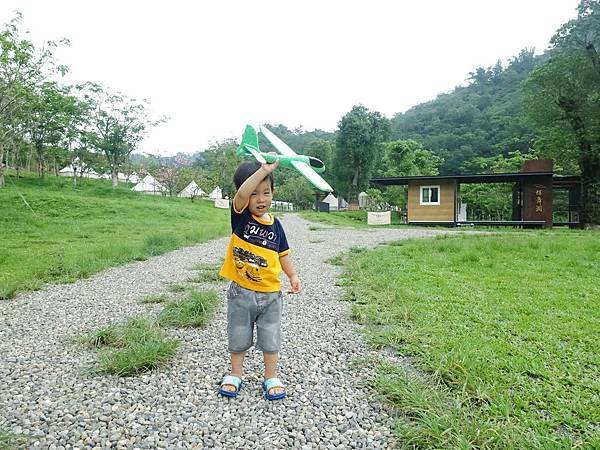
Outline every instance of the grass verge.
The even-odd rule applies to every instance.
[[[218,302],[218,294],[213,290],[199,292],[191,289],[183,299],[174,301],[167,304],[159,316],[158,321],[161,326],[190,327],[197,327],[204,326],[209,320]]]
[[[167,338],[162,330],[153,322],[147,319],[139,318],[132,318],[123,325],[112,325],[86,336],[83,340],[90,346],[102,349],[99,359],[99,365],[101,371],[120,376],[130,376],[158,368],[170,359],[174,354],[179,344],[177,340]]]
[[[19,292],[38,289],[47,283],[64,283],[87,277],[103,269],[138,260],[142,260],[181,247],[230,234],[228,211],[215,208],[211,202],[200,200],[193,203],[186,199],[149,196],[132,192],[129,185],[121,185],[114,190],[106,180],[84,180],[74,188],[71,179],[51,176],[43,180],[29,174],[17,180],[9,174],[6,186],[0,190],[2,245],[0,249],[0,299],[12,298]]]
[[[367,223],[367,211],[360,210],[362,211],[341,211],[325,213],[326,212],[305,211],[301,211],[300,215],[305,219],[315,223],[322,223],[334,226],[339,226],[357,228],[375,228]],[[402,225],[398,213],[392,212],[391,217],[391,225],[376,226],[376,228],[383,228],[392,227],[396,228]],[[316,230],[321,228],[313,228]]]
[[[411,377],[399,366],[380,364],[375,384],[379,392],[402,413],[396,429],[399,440],[408,448],[600,448],[600,364],[598,343],[600,292],[597,276],[600,271],[600,236],[596,233],[575,232],[561,233],[531,232],[485,236],[463,236],[404,241],[368,252],[357,253],[345,259],[346,299],[352,302],[352,316],[365,325],[368,341],[377,348],[391,348],[400,355],[413,357],[426,378]]]

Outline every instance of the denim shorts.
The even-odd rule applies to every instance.
[[[243,352],[247,350],[253,345],[254,328],[256,324],[256,349],[269,353],[279,352],[281,345],[281,319],[283,302],[281,292],[258,292],[246,289],[231,281],[227,293],[228,307],[227,314],[228,348],[230,352]]]

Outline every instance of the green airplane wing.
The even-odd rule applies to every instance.
[[[258,136],[255,129],[251,125],[247,125],[243,135],[242,140],[237,150],[237,155],[242,156],[252,156],[260,163],[265,163],[267,162],[260,151],[258,141]]]
[[[307,179],[314,186],[318,189],[325,192],[332,192],[333,188],[308,164],[306,162],[290,158],[291,165]],[[298,156],[290,147],[264,126],[260,126],[260,131],[271,143],[280,154],[291,157]]]

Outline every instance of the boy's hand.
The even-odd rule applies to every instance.
[[[269,174],[273,172],[278,166],[279,165],[279,161],[275,161],[275,162],[271,164],[267,163],[261,164],[261,168]]]
[[[291,289],[290,293],[296,294],[301,292],[301,284],[300,280],[298,276],[294,274],[289,279]]]

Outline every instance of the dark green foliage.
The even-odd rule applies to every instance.
[[[554,45],[550,53],[550,60],[535,69],[525,84],[528,117],[538,130],[538,145],[545,155],[555,158],[564,166],[572,166],[576,162],[581,173],[582,183],[580,221],[583,226],[600,226],[600,128],[598,120],[600,116],[600,32],[600,0],[581,0],[578,17],[564,25],[551,40]]]
[[[499,155],[508,155],[509,151],[518,150],[526,154],[532,143],[534,130],[526,123],[524,118],[520,85],[540,59],[535,57],[532,50],[526,49],[510,61],[506,68],[502,68],[499,64],[492,68],[478,68],[470,76],[470,84],[465,87],[458,87],[450,93],[440,94],[435,100],[415,106],[406,112],[395,115],[391,121],[392,126],[391,139],[413,139],[422,143],[425,148],[432,151],[445,160],[439,170],[441,175],[467,173],[463,164],[475,157],[487,157]]]
[[[350,201],[357,201],[359,193],[368,187],[368,182],[376,163],[380,156],[381,144],[387,140],[390,126],[389,121],[378,112],[371,111],[362,105],[355,105],[338,123],[339,129],[336,140],[336,148],[334,160],[334,176],[336,183],[336,191]]]

